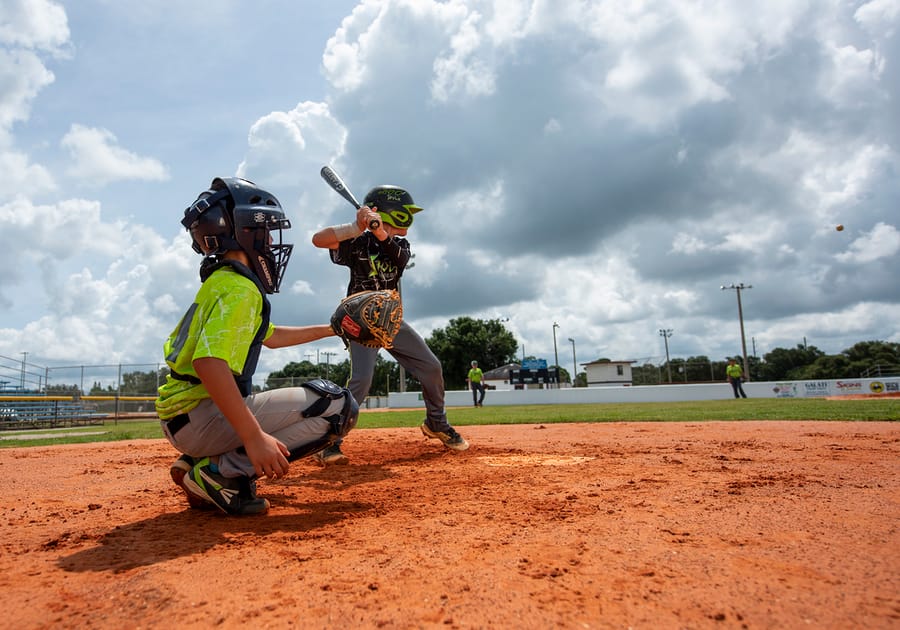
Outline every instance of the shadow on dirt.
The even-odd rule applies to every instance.
[[[71,572],[111,571],[117,573],[207,551],[220,545],[239,546],[245,536],[249,545],[253,540],[273,534],[306,535],[325,536],[317,530],[337,523],[351,515],[366,513],[374,509],[372,504],[353,502],[327,502],[279,503],[278,510],[290,508],[290,513],[284,515],[252,517],[229,517],[216,510],[209,511],[189,509],[176,513],[166,513],[115,528],[97,539],[98,545],[58,559],[57,564],[61,569]]]
[[[112,572],[117,573],[206,552],[220,546],[237,547],[271,535],[285,535],[289,538],[300,536],[307,539],[332,535],[330,528],[345,519],[367,514],[383,507],[376,503],[339,501],[311,501],[302,496],[311,493],[324,496],[336,490],[358,485],[390,483],[399,474],[390,467],[420,466],[422,475],[427,475],[432,465],[448,457],[468,458],[468,454],[444,452],[431,453],[418,452],[375,462],[355,460],[351,465],[309,469],[298,475],[274,482],[259,480],[259,494],[272,501],[272,508],[267,515],[256,517],[230,517],[213,508],[209,510],[186,509],[175,513],[162,513],[146,519],[118,526],[106,532],[88,537],[76,538],[66,535],[44,544],[44,548],[62,550],[66,547],[94,543],[90,548],[78,550],[57,560],[57,564],[62,570],[70,572]]]

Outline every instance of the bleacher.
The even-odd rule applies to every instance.
[[[0,396],[0,430],[66,427],[103,424],[108,414],[98,412],[96,404],[88,403],[68,397],[52,397],[36,396],[32,397],[14,396]]]

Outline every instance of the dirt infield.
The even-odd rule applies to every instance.
[[[167,476],[174,452],[164,440],[0,450],[5,496],[0,512],[0,582],[6,627],[15,628],[431,628],[900,628],[900,423],[789,422],[631,423],[460,427],[473,446],[463,454],[448,453],[413,429],[358,430],[344,444],[352,465],[323,469],[308,461],[295,463],[288,478],[259,486],[273,506],[268,515],[241,519],[189,509]]]

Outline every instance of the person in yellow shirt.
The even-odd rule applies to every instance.
[[[736,361],[735,359],[729,359],[726,371],[727,380],[732,386],[735,398],[747,398],[747,397],[742,387],[743,375],[743,371],[740,365]]]
[[[468,372],[467,381],[473,393],[473,402],[475,407],[482,407],[485,394],[485,387],[483,381],[483,372],[478,366],[478,362],[473,360],[471,363],[471,368]]]

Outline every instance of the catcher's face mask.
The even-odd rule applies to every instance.
[[[282,242],[283,231],[292,227],[278,200],[270,193],[257,187],[253,182],[239,178],[215,178],[212,182],[210,189],[205,192],[186,210],[182,224],[191,232],[194,250],[200,253],[221,253],[231,250],[241,250],[247,255],[250,267],[261,282],[266,293],[275,293],[279,291],[280,284],[294,245]]]

